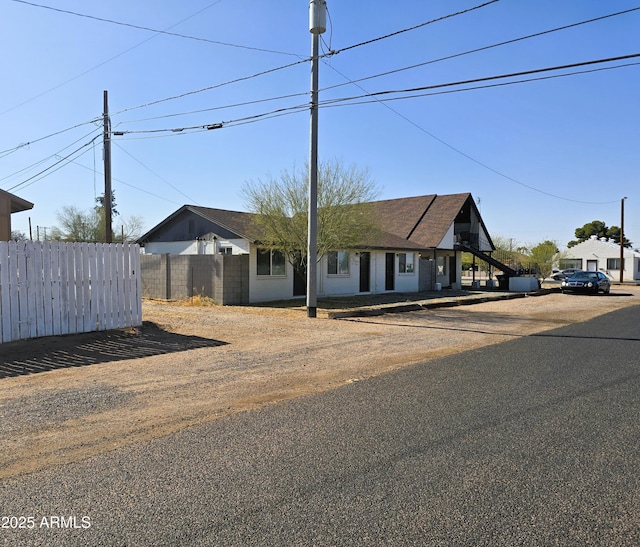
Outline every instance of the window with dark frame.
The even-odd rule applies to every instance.
[[[328,271],[328,275],[349,275],[350,271],[349,268],[350,256],[348,251],[331,251],[327,253]]]
[[[257,252],[257,276],[286,276],[286,260],[283,252],[278,250],[258,249]]]
[[[414,253],[399,253],[398,258],[399,256],[399,273],[414,273]]]
[[[620,270],[620,258],[608,258],[607,261],[607,269],[610,270]]]

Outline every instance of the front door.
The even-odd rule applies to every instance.
[[[597,260],[587,260],[587,271],[594,272],[596,272],[598,263]]]
[[[449,257],[449,283],[453,288],[453,286],[457,281],[457,272],[456,255],[454,255]]]
[[[366,292],[370,292],[370,252],[360,252],[360,273],[359,292],[363,293]]]
[[[390,291],[395,290],[395,281],[394,277],[395,265],[395,253],[386,253],[385,260],[385,290]]]
[[[297,269],[294,268],[293,285],[293,296],[306,296],[306,278],[303,274],[299,273]]]

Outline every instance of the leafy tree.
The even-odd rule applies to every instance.
[[[379,230],[370,202],[374,199],[377,192],[368,172],[353,166],[345,167],[340,161],[321,162],[318,167],[318,222],[317,255],[319,260],[329,251],[362,247],[367,238]],[[266,247],[283,251],[292,265],[301,276],[306,274],[308,231],[308,189],[309,165],[302,169],[284,170],[279,177],[245,183],[242,190],[248,209],[257,215],[256,220],[263,234],[262,244]]]
[[[543,280],[549,276],[552,272],[554,263],[558,261],[559,248],[556,242],[548,240],[546,240],[530,248],[529,255],[532,261],[537,265],[539,274]]]
[[[52,227],[50,239],[69,242],[104,242],[106,238],[105,211],[104,206],[104,194],[96,199],[97,205],[92,209],[83,211],[74,206],[65,206],[57,215],[60,226]],[[136,240],[142,233],[143,222],[141,218],[134,215],[123,221],[120,227],[114,230],[112,242],[131,242]],[[115,210],[115,196],[112,191],[112,213],[115,215],[119,214]]]
[[[598,220],[594,220],[576,229],[575,234],[576,240],[569,241],[567,245],[569,248],[589,239],[594,235],[600,238],[607,238],[618,244],[620,243],[620,228],[616,226],[607,227],[603,221]],[[623,246],[629,248],[633,245],[631,243],[625,236]]]

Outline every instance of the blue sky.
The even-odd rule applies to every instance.
[[[311,36],[308,27],[308,2],[301,0],[259,2],[255,0],[125,1],[33,0],[39,4],[92,17],[83,17],[11,0],[0,0],[3,84],[0,88],[0,187],[35,203],[33,211],[13,215],[13,228],[28,232],[28,224],[49,228],[57,224],[56,214],[67,204],[88,210],[104,190],[101,133],[103,90],[108,90],[113,131],[125,133],[112,139],[113,183],[121,216],[139,215],[147,230],[186,203],[246,211],[240,192],[243,182],[273,176],[306,163],[309,152],[309,112],[305,108],[276,117],[260,117],[241,124],[232,122],[308,103],[310,75]],[[552,238],[562,246],[574,237],[574,229],[594,219],[620,225],[620,199],[625,196],[625,235],[640,248],[640,64],[613,69],[503,86],[408,98],[408,92],[384,96],[401,100],[345,102],[319,109],[319,157],[367,168],[383,199],[438,193],[472,192],[491,235],[512,238],[524,246]],[[640,53],[640,10],[439,62],[427,62],[614,13],[640,7],[640,0],[553,0],[504,0],[359,47],[349,47],[480,5],[483,0],[462,0],[341,2],[328,0],[329,22],[322,51],[345,49],[320,63],[320,101],[394,90],[404,90]],[[190,128],[223,123],[221,130],[147,132],[153,130]],[[640,62],[640,57],[572,70],[599,69]],[[174,36],[102,21],[97,18],[180,34]],[[39,174],[83,145],[78,154]]]

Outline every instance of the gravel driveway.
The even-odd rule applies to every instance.
[[[134,331],[123,331],[18,342],[2,345],[0,357],[0,477],[7,477],[86,458],[91,455],[175,432],[191,425],[361,380],[418,362],[535,333],[592,318],[623,307],[640,304],[640,287],[614,287],[610,296],[593,297],[555,294],[445,308],[340,320],[307,318],[303,310],[248,307],[192,307],[156,302],[143,303],[144,328]],[[38,373],[17,374],[24,370]]]

